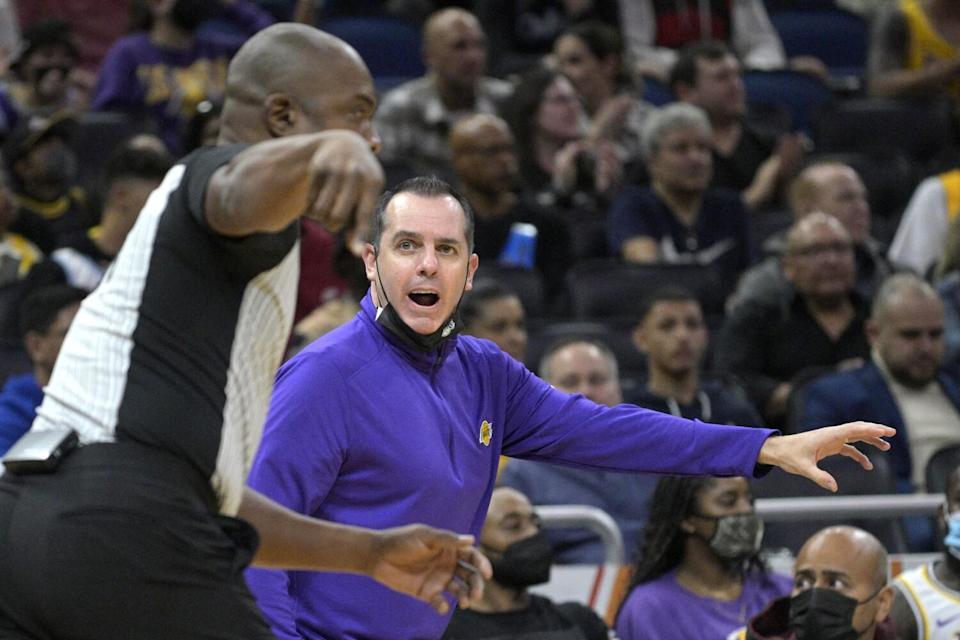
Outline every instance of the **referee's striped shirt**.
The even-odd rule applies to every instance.
[[[244,148],[236,146],[199,150],[173,168],[147,202],[117,258],[98,288],[84,301],[66,337],[33,429],[62,425],[78,430],[82,443],[132,441],[167,450],[192,463],[209,479],[219,498],[221,513],[236,514],[247,475],[258,445],[276,371],[281,360],[293,318],[299,263],[298,229],[295,222],[279,233],[230,238],[217,235],[207,227],[202,208],[206,184],[214,171]]]

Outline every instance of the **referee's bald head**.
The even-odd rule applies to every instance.
[[[251,142],[298,133],[311,133],[333,128],[352,129],[372,141],[373,133],[369,123],[376,105],[372,79],[364,62],[350,45],[336,37],[309,26],[291,23],[279,23],[258,32],[241,47],[229,65],[226,83],[226,94],[221,127],[221,143]]]

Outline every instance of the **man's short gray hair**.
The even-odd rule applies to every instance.
[[[641,153],[644,159],[648,160],[658,151],[662,137],[671,130],[693,127],[700,129],[708,136],[712,136],[712,128],[705,112],[698,107],[685,103],[674,103],[656,110],[647,117],[643,124],[641,131]]]

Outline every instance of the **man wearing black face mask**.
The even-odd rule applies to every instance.
[[[485,587],[483,598],[470,609],[456,611],[443,637],[446,640],[476,640],[491,639],[504,640],[535,637],[544,640],[607,640],[614,637],[600,618],[588,607],[575,603],[556,604],[545,598],[530,594],[528,587],[548,581],[553,557],[551,545],[542,531],[539,519],[528,499],[521,493],[513,489],[502,487],[494,490],[480,538],[481,549],[489,558],[493,567],[493,577]]]
[[[17,210],[16,219],[9,229],[28,238],[45,252],[81,240],[90,222],[86,196],[77,183],[77,158],[69,143],[73,121],[68,115],[58,115],[49,117],[32,116],[21,121],[5,142],[3,154],[11,176]]]
[[[751,621],[747,628],[731,635],[731,639],[762,640],[893,640],[897,637],[893,622],[889,615],[894,595],[893,588],[887,585],[887,552],[879,541],[866,531],[850,526],[834,526],[822,530],[812,536],[801,549],[796,559],[794,588],[790,597],[775,600],[765,611]]]
[[[940,510],[944,551],[942,558],[930,562],[898,576],[894,583],[896,588],[892,611],[892,615],[897,627],[898,638],[923,638],[931,640],[954,640],[960,633],[960,555],[960,466],[950,474],[947,485],[944,504]]]

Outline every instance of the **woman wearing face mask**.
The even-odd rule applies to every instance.
[[[789,577],[770,574],[758,556],[764,526],[755,513],[750,486],[745,478],[666,477],[660,480],[652,498],[649,517],[640,556],[630,588],[617,617],[616,630],[623,640],[708,640],[721,639],[745,624],[772,600],[790,592],[791,584]]]

